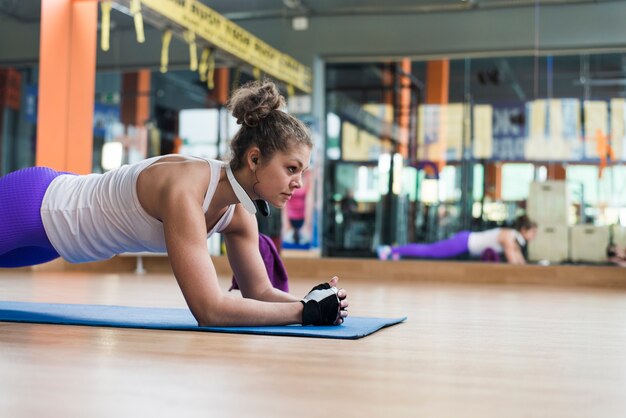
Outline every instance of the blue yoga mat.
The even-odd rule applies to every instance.
[[[407,318],[348,317],[341,326],[301,326],[297,325],[285,326],[235,327],[200,327],[188,309],[168,308],[155,308],[97,305],[39,303],[0,301],[0,321],[72,325],[80,325],[110,327],[197,331],[309,337],[344,339],[356,339],[364,337],[386,327],[403,322]]]

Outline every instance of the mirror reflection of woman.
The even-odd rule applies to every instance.
[[[448,239],[431,243],[414,243],[397,246],[381,246],[377,248],[378,257],[382,260],[408,258],[443,259],[448,259],[467,255],[487,261],[498,261],[501,254],[509,264],[526,264],[526,245],[536,237],[537,224],[525,216],[516,219],[514,228],[496,228],[480,232],[468,231],[461,231]]]

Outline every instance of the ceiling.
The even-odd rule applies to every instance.
[[[221,0],[202,0],[203,3],[233,20],[257,19],[283,17],[291,17],[305,15],[310,17],[352,15],[377,15],[455,12],[471,10],[502,8],[574,4],[606,2],[608,0],[387,0],[383,1],[377,0],[259,0],[243,1]]]
[[[387,0],[383,1],[377,0],[199,0],[204,4],[220,13],[233,21],[282,17],[306,16],[310,17],[352,15],[379,15],[441,13],[504,8],[514,8],[538,6],[553,6],[592,3],[606,3],[624,0]],[[22,22],[34,22],[40,19],[40,0],[0,0],[0,14]]]

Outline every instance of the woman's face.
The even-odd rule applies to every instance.
[[[303,173],[309,166],[311,150],[307,145],[293,146],[288,152],[278,152],[273,155],[269,162],[260,164],[256,171],[256,177],[258,182],[254,187],[254,192],[273,206],[280,208],[284,207],[295,191],[303,186]]]

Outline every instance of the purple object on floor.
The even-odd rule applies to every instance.
[[[273,242],[269,236],[259,233],[259,249],[268,274],[270,280],[274,288],[287,292],[289,291],[288,282],[288,278],[286,270],[278,252]],[[228,290],[239,289],[235,275],[234,277],[233,275],[231,288]]]
[[[500,256],[495,250],[491,248],[486,248],[481,255],[481,261],[486,262],[498,262],[502,261]]]

